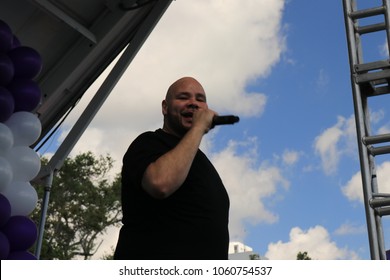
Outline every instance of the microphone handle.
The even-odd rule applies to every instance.
[[[240,121],[238,116],[230,115],[226,115],[224,116],[214,116],[212,124],[212,126],[218,125],[233,124]]]

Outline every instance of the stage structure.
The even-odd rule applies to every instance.
[[[36,179],[45,181],[45,194],[35,256],[39,259],[47,211],[53,176],[61,167],[64,161],[73,148],[141,47],[173,0],[16,0],[0,0],[0,19],[8,24],[14,32],[21,44],[34,48],[42,56],[43,66],[42,71],[36,80],[41,88],[42,100],[34,113],[38,116],[42,126],[41,136],[33,146],[35,149],[57,129],[70,111],[75,107],[86,91],[109,65],[120,55],[117,61],[109,74],[54,155],[49,162],[47,166],[43,166]]]
[[[348,47],[354,108],[355,115],[359,156],[367,225],[370,249],[371,259],[376,260],[386,260],[386,252],[383,225],[384,218],[390,216],[390,193],[380,192],[377,175],[378,156],[383,157],[390,154],[390,134],[372,134],[372,119],[370,115],[370,102],[374,99],[379,99],[390,93],[390,62],[389,58],[390,40],[389,22],[390,18],[390,0],[363,1],[353,0],[343,0],[344,15]],[[370,45],[375,49],[378,49],[377,45],[373,46],[372,36],[383,37],[381,44],[386,42],[387,58],[385,59],[371,61],[369,55],[365,52],[365,48]],[[359,5],[368,5],[367,1],[372,6],[364,7]],[[387,100],[387,108],[389,108]]]

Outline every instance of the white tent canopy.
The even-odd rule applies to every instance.
[[[167,0],[130,0],[16,0],[2,0],[0,4],[0,19],[8,24],[22,45],[31,47],[38,51],[43,61],[43,68],[37,79],[42,92],[42,101],[36,111],[42,124],[42,138],[50,131],[69,109],[73,107],[89,87],[122,50],[127,47],[132,49],[130,59],[131,61],[171,2]]]
[[[8,25],[23,46],[27,46],[36,50],[42,58],[43,68],[36,80],[40,86],[42,98],[41,102],[34,112],[39,117],[42,127],[42,134],[34,146],[48,136],[50,132],[78,102],[90,86],[120,53],[123,53],[107,77],[69,133],[47,165],[43,166],[36,180],[44,180],[46,186],[36,254],[39,259],[45,219],[53,175],[62,166],[63,162],[79,139],[110,93],[170,4],[173,0],[15,0],[1,0],[0,5],[0,19]]]

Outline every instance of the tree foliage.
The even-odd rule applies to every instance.
[[[40,258],[45,259],[59,259],[63,260],[72,259],[79,255],[89,259],[95,253],[99,246],[98,237],[106,231],[108,227],[120,224],[120,178],[119,173],[112,182],[106,178],[113,165],[113,159],[109,156],[95,157],[90,151],[71,158],[67,158],[59,171],[55,175],[51,189]],[[45,189],[41,186],[37,186],[38,195],[40,199],[36,208],[31,217],[39,226],[40,220],[43,194]],[[49,161],[43,159],[42,166]]]
[[[301,253],[303,252],[299,252],[297,255],[297,260],[311,260],[311,259],[306,251],[305,252]]]

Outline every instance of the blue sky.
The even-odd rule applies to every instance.
[[[161,102],[169,85],[180,76],[194,76],[204,85],[208,98],[210,107],[221,114],[235,114],[241,117],[239,124],[218,127],[204,137],[202,147],[219,171],[229,193],[231,202],[230,223],[231,241],[240,241],[251,247],[256,252],[271,259],[294,259],[299,251],[307,251],[313,259],[370,259],[369,248],[361,189],[347,46],[342,4],[339,0],[318,1],[304,0],[256,0],[234,1],[212,0],[179,0],[173,2],[96,117],[73,150],[72,155],[86,151],[92,151],[97,154],[110,154],[116,161],[114,173],[119,172],[122,157],[131,141],[142,131],[158,129],[162,125]],[[371,104],[374,130],[379,133],[390,133],[389,108],[381,96]],[[368,59],[383,59],[388,56],[384,37],[371,37],[364,47]],[[390,192],[390,160],[383,155],[378,161],[379,188],[383,192]],[[88,101],[87,96],[69,117],[57,138],[61,141]],[[117,237],[117,229],[111,229],[105,237],[101,251],[114,247]],[[384,218],[385,244],[390,248],[390,222]],[[366,7],[370,3],[378,7],[382,1],[358,0],[359,6]],[[94,93],[104,77],[89,89],[89,95]],[[52,151],[51,146],[41,150]]]

